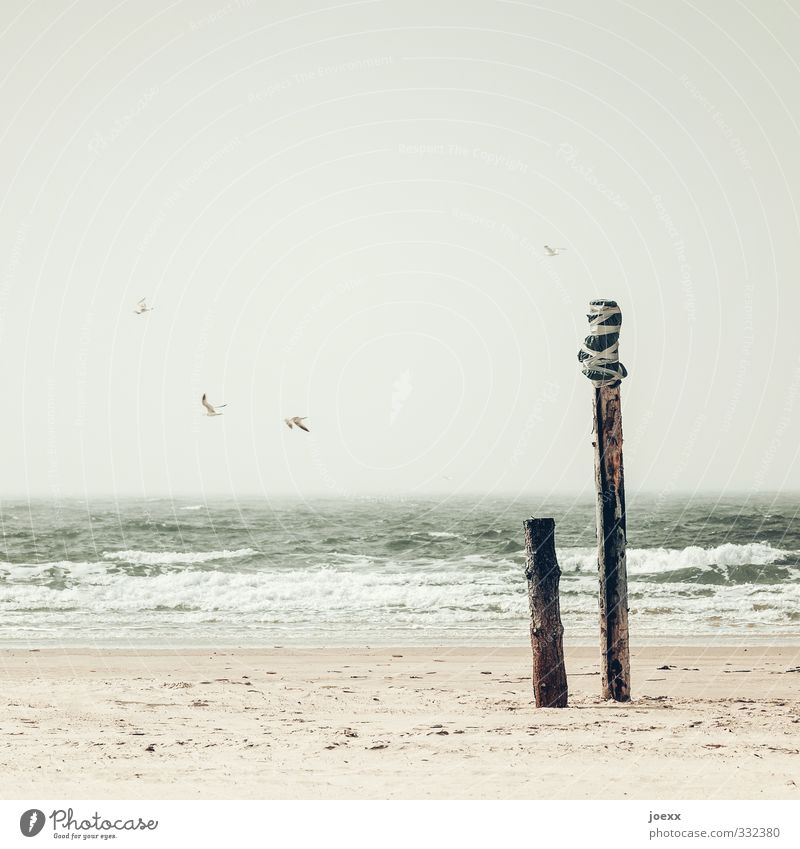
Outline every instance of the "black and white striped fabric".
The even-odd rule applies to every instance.
[[[598,299],[590,302],[588,316],[590,333],[586,338],[578,354],[578,359],[581,364],[582,373],[591,380],[595,387],[616,386],[627,375],[627,371],[618,358],[619,334],[621,328],[622,318],[621,310],[614,300]]]

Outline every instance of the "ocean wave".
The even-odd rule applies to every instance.
[[[37,583],[54,575],[68,576],[74,580],[91,579],[107,575],[106,564],[95,562],[56,561],[35,563],[20,563],[0,562],[0,577],[10,582],[30,582]]]
[[[203,623],[239,630],[244,637],[252,627],[307,630],[337,628],[343,635],[353,630],[378,634],[386,629],[408,627],[442,635],[471,623],[491,630],[504,629],[510,634],[524,635],[529,624],[524,579],[519,574],[512,580],[502,573],[477,573],[464,580],[461,574],[426,570],[410,579],[408,573],[338,570],[319,566],[299,571],[268,571],[242,572],[187,570],[165,572],[148,576],[116,573],[67,584],[60,588],[33,583],[0,583],[0,606],[5,616],[3,629],[35,610],[38,618],[46,613],[56,630],[70,623],[114,634],[123,618],[133,628],[146,628],[148,623],[181,631],[181,623]],[[778,631],[791,626],[790,617],[796,609],[796,590],[793,585],[704,587],[690,582],[667,585],[633,584],[630,593],[631,626],[634,631],[657,631],[662,634],[713,633],[722,628],[731,631],[744,627],[766,627]],[[593,629],[597,615],[596,580],[580,579],[584,586],[563,589],[561,607],[565,627],[569,633]]]
[[[248,557],[257,553],[253,548],[241,548],[234,550],[228,550],[197,552],[187,552],[159,551],[153,552],[134,550],[129,550],[114,552],[102,552],[104,560],[119,561],[137,565],[155,565],[192,564],[243,558]]]
[[[716,566],[727,567],[747,565],[764,566],[778,562],[792,556],[796,552],[775,548],[767,542],[741,544],[726,543],[715,547],[705,548],[694,546],[678,549],[657,548],[651,549],[628,549],[626,556],[628,568],[632,575],[692,569],[703,569]],[[595,548],[559,549],[558,556],[562,571],[588,571],[597,569],[597,553]]]
[[[57,589],[30,584],[0,585],[0,604],[6,609],[25,609],[29,607],[79,608],[102,615],[123,611],[181,608],[238,615],[257,615],[282,618],[337,619],[407,615],[435,620],[442,616],[446,619],[459,611],[485,616],[487,606],[492,605],[508,614],[521,615],[526,609],[526,594],[489,575],[479,576],[469,582],[461,582],[451,574],[428,572],[420,579],[410,581],[407,573],[386,572],[342,571],[321,565],[301,571],[230,572],[189,570],[166,572],[149,576],[118,574],[109,579]]]

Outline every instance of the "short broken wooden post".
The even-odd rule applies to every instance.
[[[533,660],[533,685],[536,707],[567,707],[568,690],[563,651],[563,627],[560,614],[559,591],[560,570],[557,560],[554,541],[555,523],[553,518],[529,518],[524,523],[526,550],[526,573],[531,621],[530,630]]]
[[[618,358],[618,343],[622,320],[621,311],[614,300],[598,299],[590,302],[589,333],[578,355],[583,373],[593,382],[594,453],[600,613],[602,694],[604,698],[622,702],[631,700],[626,553],[626,518],[623,463],[620,382],[628,373]]]

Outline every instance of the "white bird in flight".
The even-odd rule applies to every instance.
[[[548,245],[544,245],[544,248],[548,256],[557,256],[562,252],[568,249],[562,248],[554,248]]]
[[[215,416],[222,415],[207,399],[207,395],[204,393],[201,400],[203,406],[205,407],[207,416]],[[227,406],[227,404],[223,404],[218,406],[221,408]]]
[[[138,316],[149,311],[153,311],[153,307],[147,306],[146,302],[146,298],[142,298],[138,303],[134,311]]]
[[[304,425],[303,422],[308,417],[293,416],[295,417],[285,418],[284,420],[287,426],[291,429],[295,426],[307,432],[310,432],[309,428]]]

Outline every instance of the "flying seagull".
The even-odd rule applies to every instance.
[[[222,415],[207,399],[207,395],[204,393],[201,400],[203,406],[205,407],[207,416],[213,416]],[[227,406],[227,404],[223,404],[218,406],[221,408]]]
[[[147,306],[146,302],[146,298],[142,298],[138,303],[134,311],[138,316],[149,311],[153,311],[153,307]]]
[[[564,248],[554,248],[548,245],[543,245],[546,252],[547,256],[557,256],[562,252],[568,250]]]
[[[287,426],[291,429],[295,426],[307,432],[310,432],[309,428],[304,425],[303,422],[307,417],[294,416],[294,417],[284,419]]]

